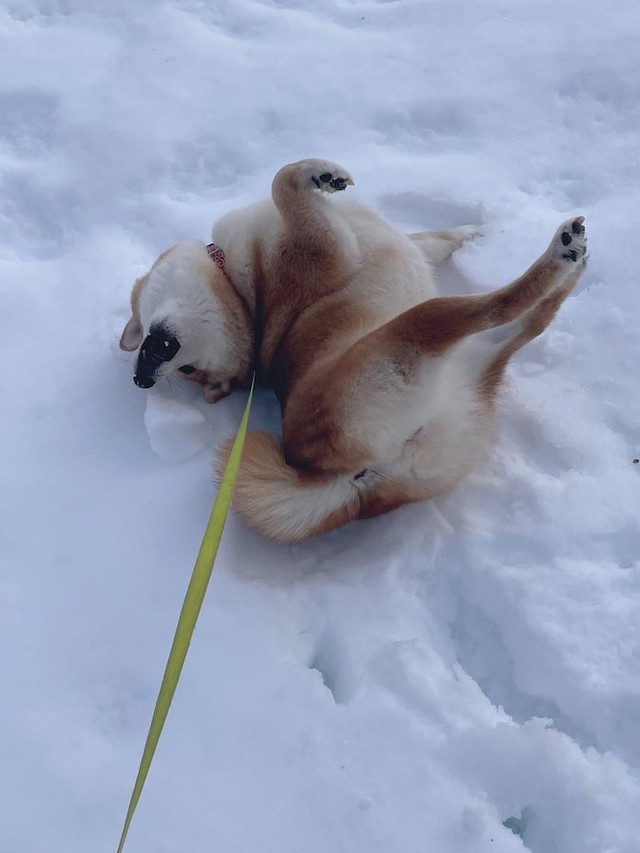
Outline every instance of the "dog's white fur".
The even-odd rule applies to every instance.
[[[358,518],[371,517],[410,501],[424,500],[452,487],[475,465],[489,444],[496,391],[508,359],[524,344],[544,329],[577,281],[585,263],[586,241],[581,216],[562,223],[546,252],[513,284],[482,296],[436,298],[432,269],[475,233],[473,226],[408,236],[399,232],[372,210],[330,192],[353,183],[348,173],[334,162],[305,160],[283,167],[273,179],[272,200],[226,214],[214,227],[213,240],[225,251],[225,272],[212,262],[204,244],[187,241],[167,250],[132,288],[132,314],[120,342],[126,350],[144,349],[150,329],[156,329],[153,346],[178,341],[177,354],[154,369],[149,382],[186,367],[211,402],[227,394],[234,383],[246,385],[254,366],[260,382],[277,393],[283,412],[283,441],[259,432],[248,433],[233,506],[248,524],[279,541],[298,541]],[[230,449],[228,442],[218,457],[222,467]]]

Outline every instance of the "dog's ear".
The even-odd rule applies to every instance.
[[[128,321],[124,329],[120,339],[119,345],[122,350],[129,351],[134,351],[139,347],[143,339],[143,330],[138,318],[134,315]]]
[[[148,279],[148,274],[137,279],[134,283],[131,294],[131,305],[132,315],[125,327],[120,339],[119,345],[122,350],[129,351],[135,351],[140,345],[143,338],[143,329],[139,311],[139,303],[140,291]]]

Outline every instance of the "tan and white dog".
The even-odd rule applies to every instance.
[[[261,431],[248,434],[234,497],[234,509],[251,527],[280,542],[300,541],[357,519],[373,517],[410,502],[431,498],[453,487],[477,463],[490,443],[496,393],[508,359],[523,345],[546,329],[585,267],[586,239],[582,216],[563,222],[542,256],[516,281],[489,294],[443,298],[435,295],[432,270],[476,231],[471,227],[407,235],[399,232],[372,210],[331,194],[354,183],[348,173],[338,164],[310,158],[281,168],[272,182],[272,200],[229,213],[213,226],[214,245],[185,241],[164,252],[132,289],[130,318],[121,336],[121,348],[137,352],[134,380],[143,389],[178,371],[202,385],[205,398],[212,403],[229,393],[234,384],[247,385],[254,368],[261,384],[275,391],[282,408],[282,441]],[[223,466],[231,446],[228,441],[219,453],[218,466]]]

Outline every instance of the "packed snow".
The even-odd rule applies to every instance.
[[[302,157],[323,156],[345,165],[357,182],[349,191],[407,231],[479,223],[483,232],[442,267],[439,288],[446,293],[492,289],[519,275],[542,251],[561,220],[585,214],[592,260],[580,284],[549,330],[514,359],[500,403],[495,448],[485,464],[453,493],[297,546],[279,547],[248,531],[232,514],[181,682],[126,845],[129,853],[517,853],[637,853],[640,849],[640,484],[639,305],[634,259],[640,179],[640,19],[636,0],[510,3],[499,0],[168,0],[157,5],[136,0],[6,0],[0,13],[0,346],[3,362],[0,672],[0,852],[5,853],[83,853],[115,850],[180,606],[215,493],[211,464],[216,444],[236,430],[245,402],[242,392],[209,407],[191,384],[177,380],[145,393],[133,385],[131,358],[117,349],[132,283],[168,245],[185,238],[208,239],[213,221],[230,209],[265,197],[277,167]],[[280,416],[272,395],[262,390],[256,397],[251,426],[277,431]]]

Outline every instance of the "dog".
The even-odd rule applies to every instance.
[[[497,391],[510,357],[547,327],[585,269],[587,247],[584,217],[578,215],[560,225],[545,252],[513,283],[482,295],[437,297],[432,271],[478,230],[471,226],[414,234],[402,234],[374,211],[341,195],[354,182],[345,168],[325,160],[307,159],[281,167],[272,181],[271,199],[227,214],[214,225],[211,245],[186,240],[165,251],[132,287],[131,316],[122,333],[120,348],[135,353],[134,382],[147,389],[163,377],[180,374],[201,385],[205,399],[213,404],[237,386],[247,386],[255,370],[258,383],[275,391],[282,410],[282,439],[257,431],[248,433],[233,498],[234,511],[250,526],[278,542],[298,542],[356,520],[378,516],[409,502],[424,501],[451,489],[476,465],[490,446]],[[223,470],[233,439],[228,440],[217,454],[218,471]]]

